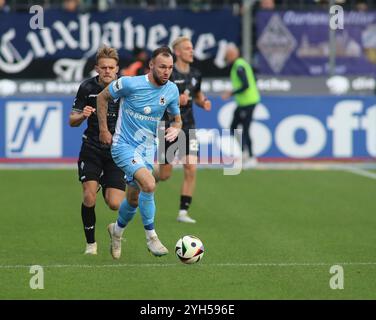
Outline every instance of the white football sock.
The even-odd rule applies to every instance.
[[[155,229],[150,230],[146,230],[145,228],[145,232],[147,240],[148,240],[152,237],[156,237],[157,235],[155,231]]]
[[[187,215],[188,213],[188,211],[184,209],[180,209],[182,210],[179,210],[179,215]]]
[[[114,232],[116,236],[120,236],[121,237],[124,231],[125,227],[123,228],[119,226],[117,222],[115,222]]]

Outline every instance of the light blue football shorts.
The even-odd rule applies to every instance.
[[[111,150],[112,157],[115,163],[125,174],[125,179],[128,184],[135,187],[138,187],[134,179],[134,174],[141,168],[145,168],[152,172],[153,168],[154,158],[155,149],[151,148],[147,150],[141,146],[137,148],[131,145],[124,143],[119,143],[121,144],[112,145]]]

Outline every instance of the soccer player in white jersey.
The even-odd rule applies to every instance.
[[[126,197],[120,206],[117,222],[108,225],[108,230],[111,240],[111,254],[114,259],[119,259],[121,254],[121,241],[124,230],[135,214],[139,205],[143,224],[145,229],[148,249],[156,256],[161,256],[168,253],[168,249],[162,244],[157,235],[154,226],[155,209],[154,192],[156,183],[152,174],[156,144],[156,139],[158,123],[166,110],[174,117],[174,123],[165,131],[165,138],[169,141],[175,140],[179,134],[182,124],[179,108],[179,92],[177,86],[169,81],[173,68],[173,58],[172,53],[168,47],[162,47],[154,50],[150,63],[150,72],[145,75],[133,77],[122,77],[113,82],[97,96],[97,112],[99,121],[100,141],[105,144],[112,144],[111,149],[112,156],[117,166],[124,171],[128,186]],[[107,128],[107,110],[109,100],[121,98],[119,116],[113,137]]]

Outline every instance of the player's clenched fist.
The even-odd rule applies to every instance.
[[[96,109],[90,106],[85,106],[83,110],[83,114],[85,118],[88,118],[91,114],[95,112]]]
[[[100,131],[99,136],[99,141],[103,144],[107,145],[111,145],[112,143],[112,134],[108,131]]]

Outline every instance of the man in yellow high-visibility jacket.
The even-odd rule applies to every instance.
[[[255,165],[257,161],[253,154],[252,147],[252,143],[249,132],[254,110],[257,104],[260,100],[260,95],[257,87],[256,82],[251,65],[244,59],[240,57],[238,48],[234,45],[228,45],[225,58],[228,64],[232,65],[230,74],[233,90],[232,92],[225,92],[221,95],[223,99],[229,99],[232,95],[235,99],[237,105],[231,125],[231,130],[232,134],[239,124],[242,126],[242,144],[243,160],[248,164]]]

